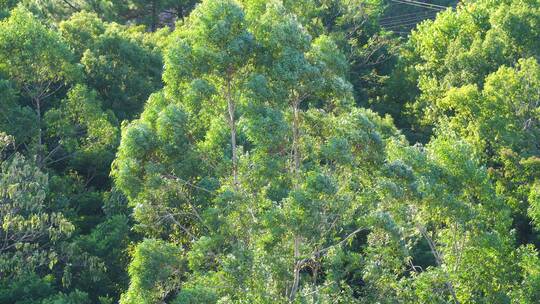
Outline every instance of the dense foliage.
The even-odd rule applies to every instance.
[[[0,303],[30,304],[279,303],[540,303],[540,1],[534,0],[409,1],[361,0],[207,0],[198,1],[0,0]]]

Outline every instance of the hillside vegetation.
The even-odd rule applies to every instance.
[[[291,0],[121,0],[0,0],[0,304],[174,304],[277,303],[540,304],[540,1],[536,0]]]

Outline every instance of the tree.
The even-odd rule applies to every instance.
[[[170,46],[165,55],[165,69],[163,78],[167,86],[166,91],[172,96],[181,96],[182,91],[189,91],[191,85],[206,85],[216,92],[210,96],[210,100],[216,98],[218,113],[225,116],[230,132],[231,157],[233,185],[238,186],[238,164],[237,129],[237,108],[242,97],[242,88],[249,79],[250,55],[253,48],[253,38],[247,29],[243,11],[234,1],[219,2],[215,1],[205,1],[195,9],[188,19],[186,26],[175,31],[171,38]]]
[[[181,1],[161,0],[146,1],[138,0],[132,0],[130,4],[131,9],[126,13],[121,15],[120,17],[128,20],[133,19],[137,20],[140,23],[148,25],[148,26],[151,31],[155,31],[165,23],[165,25],[173,25],[175,21],[180,20],[188,16],[191,11],[199,1],[195,0],[185,0]]]
[[[0,37],[0,70],[14,82],[19,90],[28,98],[28,105],[33,108],[36,121],[35,128],[30,130],[34,135],[35,143],[34,147],[39,167],[44,165],[45,152],[43,130],[43,117],[46,106],[44,102],[65,86],[66,82],[71,80],[76,70],[70,59],[71,55],[67,46],[63,43],[58,35],[41,24],[27,11],[21,6],[12,11],[10,17],[0,23],[1,32]],[[30,40],[33,44],[27,44]],[[19,54],[13,57],[13,53]],[[35,45],[41,46],[36,49]]]
[[[130,0],[115,2],[104,0],[27,0],[22,2],[34,13],[46,19],[51,19],[59,22],[68,19],[75,14],[83,12],[90,12],[100,17],[99,18],[108,22],[115,22],[121,24],[127,24],[134,23],[142,25],[153,31],[164,26],[174,26],[174,22],[182,19],[188,15],[198,1],[194,0],[173,1],[169,0],[154,0],[150,1]]]
[[[433,122],[430,118],[430,101],[442,98],[448,89],[472,84],[482,87],[487,76],[496,71],[502,66],[514,66],[519,59],[537,56],[538,48],[534,45],[538,39],[534,24],[538,17],[538,5],[532,2],[516,0],[510,0],[495,4],[489,1],[475,1],[465,2],[455,10],[448,10],[440,14],[435,21],[425,21],[414,31],[402,52],[397,76],[404,75],[406,79],[396,93],[410,91],[403,99],[397,98],[408,105],[417,116],[415,126]]]
[[[414,129],[430,128],[432,133],[454,133],[466,139],[481,156],[483,163],[489,167],[492,178],[497,184],[498,190],[513,209],[514,225],[518,230],[519,243],[538,242],[538,237],[531,229],[526,213],[529,206],[527,198],[536,177],[535,169],[538,162],[537,127],[538,113],[538,77],[536,60],[538,35],[534,25],[540,16],[538,3],[517,0],[502,2],[496,5],[488,1],[465,2],[454,11],[449,10],[439,15],[436,20],[423,23],[413,34],[403,51],[401,67],[397,75],[402,80],[405,76],[407,86],[397,90],[414,92],[406,97],[407,108],[417,116],[411,121]]]
[[[38,167],[18,153],[13,154],[13,138],[4,133],[0,133],[0,167],[0,201],[1,205],[0,216],[2,223],[0,230],[0,235],[3,241],[0,247],[0,271],[3,275],[0,284],[4,285],[11,281],[16,282],[32,277],[33,284],[41,280],[40,276],[44,276],[42,268],[51,271],[59,261],[61,254],[56,246],[70,236],[74,229],[73,225],[60,213],[50,212],[45,200],[48,183],[46,174],[42,173]],[[17,300],[16,283],[10,286],[5,290],[8,301],[11,294],[15,296],[12,300]],[[29,297],[40,296],[37,292]]]
[[[71,52],[68,44],[58,33],[47,27],[22,7],[18,7],[2,23],[1,55],[3,59],[1,66],[3,77],[1,89],[6,102],[2,102],[1,128],[14,134],[17,144],[14,150],[30,160],[36,159],[40,170],[48,174],[47,187],[43,199],[49,213],[60,214],[74,226],[71,237],[55,245],[57,260],[52,266],[50,278],[41,279],[42,273],[37,276],[43,288],[68,292],[85,291],[93,302],[100,297],[114,296],[123,288],[121,279],[127,276],[114,265],[122,265],[121,254],[112,254],[107,250],[97,250],[93,238],[122,240],[119,244],[127,246],[125,239],[129,233],[127,220],[118,217],[104,218],[107,214],[103,211],[104,193],[111,187],[108,178],[110,165],[114,156],[119,137],[119,124],[113,111],[105,109],[105,102],[97,92],[83,83],[86,79],[75,63],[78,55]],[[100,286],[97,282],[109,282],[117,279],[119,285]],[[103,226],[113,228],[114,234],[103,230]],[[13,50],[22,53],[19,57],[13,55]],[[104,261],[105,257],[117,261]],[[8,289],[17,288],[17,283]]]
[[[428,15],[436,20],[422,22],[406,40],[381,27],[427,5],[416,1],[356,0],[206,0],[200,1],[0,0],[0,303],[30,304],[75,303],[209,303],[536,303],[540,301],[540,232],[540,123],[539,4],[530,0],[465,0],[455,7]],[[409,26],[391,25],[390,29],[408,30]],[[448,5],[452,0],[433,0],[438,4]],[[419,16],[415,14],[407,22],[416,23]]]
[[[129,267],[129,271],[131,282],[129,290],[122,297],[120,303],[124,304],[135,303],[153,303],[160,302],[167,298],[172,290],[176,289],[182,274],[183,263],[180,249],[172,245],[160,240],[147,239],[138,244],[133,255],[133,260]]]
[[[150,39],[151,34],[145,34],[138,28],[103,22],[95,13],[80,12],[75,14],[69,19],[60,24],[60,31],[62,35],[75,52],[84,69],[85,83],[99,93],[104,108],[112,110],[120,120],[133,118],[141,112],[144,104],[150,94],[161,87],[161,81],[162,63],[160,51]]]
[[[255,3],[245,6],[249,17],[251,8],[263,12],[260,18],[240,22],[216,21],[214,16],[222,12],[227,16],[243,16],[239,6],[227,6],[217,1],[207,1],[194,11],[183,28],[173,34],[165,62],[165,92],[152,95],[141,118],[124,127],[120,149],[113,171],[117,186],[124,191],[135,208],[135,216],[148,235],[174,240],[189,249],[185,254],[188,264],[183,284],[175,287],[179,299],[185,299],[195,288],[210,299],[257,301],[296,299],[299,291],[324,284],[319,278],[327,254],[367,230],[367,216],[354,220],[363,206],[359,197],[349,187],[356,189],[360,186],[359,176],[366,176],[385,160],[381,151],[383,144],[378,132],[391,136],[397,135],[388,120],[382,120],[372,113],[353,110],[351,87],[343,77],[346,61],[330,38],[322,36],[312,41],[290,14],[276,1],[261,8]],[[227,144],[223,121],[227,122],[231,131],[235,126],[236,118],[223,110],[237,108],[244,151],[231,187],[227,181],[231,179],[222,164]],[[256,48],[253,57],[242,54],[246,36]],[[231,74],[225,68],[244,57],[244,63]],[[225,43],[226,48],[207,43],[204,39]],[[338,183],[354,176],[351,185],[342,186]],[[313,279],[309,280],[303,273],[313,267]],[[230,82],[235,95],[228,95]],[[317,126],[332,126],[323,132]],[[237,48],[229,50],[229,40]],[[225,58],[222,50],[230,52],[229,57]],[[218,26],[206,28],[210,21]],[[235,132],[231,132],[231,142],[234,143]],[[211,125],[203,124],[210,117]],[[295,151],[290,158],[286,151]],[[217,35],[232,32],[236,35]]]
[[[509,291],[518,288],[517,279],[518,269],[512,266],[511,260],[514,253],[513,238],[510,232],[511,223],[510,210],[496,193],[486,170],[482,168],[470,145],[450,137],[441,136],[429,143],[424,153],[421,149],[409,147],[398,154],[392,149],[392,158],[397,157],[391,164],[392,173],[402,177],[400,184],[408,188],[415,184],[414,193],[404,189],[396,193],[407,193],[396,197],[400,201],[411,199],[407,209],[397,208],[394,217],[398,223],[406,223],[410,236],[404,236],[405,239],[412,238],[409,242],[418,246],[424,241],[432,255],[432,263],[418,268],[414,265],[416,258],[412,255],[411,266],[412,299],[419,296],[425,301],[439,297],[445,301],[460,303],[498,302],[508,300],[507,295]],[[411,217],[408,219],[397,219],[402,216]]]
[[[288,10],[294,13],[312,37],[327,36],[331,37],[347,60],[349,66],[345,77],[353,86],[356,104],[363,107],[371,107],[384,113],[389,111],[375,103],[385,79],[392,70],[397,49],[397,41],[393,38],[379,26],[379,19],[385,12],[387,1],[345,0],[304,0],[300,1],[283,1]]]
[[[125,194],[134,210],[135,219],[141,224],[141,229],[148,237],[157,237],[162,235],[179,234],[179,238],[191,239],[195,232],[191,232],[193,221],[197,221],[198,211],[206,205],[205,200],[209,198],[204,195],[206,188],[212,185],[213,180],[205,178],[205,167],[190,141],[187,116],[180,106],[170,102],[160,93],[155,93],[150,97],[145,110],[140,118],[123,127],[122,138],[117,157],[113,165],[113,170],[112,174],[116,182],[116,186]]]

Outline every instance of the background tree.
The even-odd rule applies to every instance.
[[[1,22],[2,33],[0,37],[0,57],[2,61],[0,69],[17,87],[24,95],[28,106],[34,110],[33,117],[36,121],[35,127],[27,131],[34,141],[31,148],[35,151],[38,165],[43,167],[46,151],[43,133],[44,126],[43,117],[46,110],[46,101],[65,86],[66,82],[71,80],[76,70],[70,58],[70,53],[68,47],[60,38],[58,34],[46,28],[40,23],[27,11],[22,6],[12,11],[9,18]],[[26,41],[31,41],[41,47],[35,48],[34,44],[30,45]],[[20,55],[12,56],[14,52]],[[34,60],[40,63],[34,65]]]
[[[82,12],[74,14],[70,19],[60,23],[60,31],[67,42],[71,46],[84,69],[85,79],[86,84],[97,91],[103,101],[103,108],[112,110],[119,119],[131,119],[141,112],[144,104],[149,95],[161,87],[161,72],[162,62],[159,49],[151,40],[151,34],[146,34],[139,28],[126,27],[113,23],[105,23],[95,14]]]
[[[413,93],[407,95],[407,106],[416,115],[411,125],[416,131],[426,127],[434,129],[434,133],[451,132],[467,139],[481,155],[483,163],[489,167],[492,178],[497,184],[497,189],[513,209],[514,226],[519,230],[518,238],[521,243],[538,242],[536,234],[532,231],[526,214],[528,206],[527,199],[530,187],[536,178],[538,152],[537,137],[537,83],[536,61],[530,57],[537,56],[538,49],[536,45],[538,34],[534,25],[540,16],[538,4],[524,1],[506,1],[496,4],[486,1],[465,2],[455,11],[449,10],[439,15],[435,21],[422,24],[412,35],[402,54],[402,66],[395,76],[407,79],[408,86],[397,90]]]
[[[69,237],[74,229],[73,225],[60,213],[50,211],[45,199],[47,192],[48,182],[47,175],[41,172],[38,166],[14,151],[15,145],[12,137],[0,132],[0,155],[1,159],[0,184],[0,216],[2,224],[0,231],[0,235],[3,241],[0,247],[0,271],[3,275],[0,281],[1,299],[6,302],[20,303],[41,297],[53,295],[54,291],[51,287],[51,274],[62,255],[57,246]],[[23,287],[26,283],[35,288],[33,292]]]
[[[69,18],[74,14],[82,12],[90,12],[96,14],[101,19],[108,22],[116,22],[122,24],[136,23],[144,26],[151,31],[155,31],[159,28],[167,25],[172,26],[176,20],[181,20],[188,15],[198,1],[194,0],[173,1],[169,0],[154,0],[150,1],[132,0],[119,1],[115,2],[107,0],[26,0],[20,1],[34,13],[47,19],[52,19],[58,22]],[[9,6],[10,2],[5,5]]]
[[[21,6],[12,11],[10,17],[1,21],[2,33],[1,43],[2,72],[6,80],[2,82],[2,89],[6,97],[0,124],[15,135],[17,144],[15,151],[25,155],[27,159],[35,159],[40,169],[49,175],[45,200],[50,212],[62,213],[75,227],[70,239],[60,244],[58,261],[50,289],[65,288],[67,293],[80,289],[92,293],[91,298],[96,301],[99,296],[113,295],[118,286],[111,285],[97,291],[98,276],[106,276],[105,263],[95,255],[108,255],[107,250],[88,249],[92,237],[82,237],[83,234],[103,234],[99,237],[109,241],[108,232],[98,227],[118,224],[117,230],[124,235],[114,234],[110,238],[124,240],[128,232],[126,219],[104,219],[103,194],[110,186],[108,182],[108,172],[118,140],[118,122],[113,112],[104,110],[100,99],[96,92],[82,83],[84,76],[76,65],[76,57],[71,53],[68,45],[58,33],[47,27]],[[124,272],[116,267],[116,279]],[[13,50],[17,50],[22,56],[13,56]],[[108,249],[117,245],[109,242]],[[110,265],[118,264],[110,260]]]

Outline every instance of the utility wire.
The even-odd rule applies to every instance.
[[[447,8],[447,7],[420,2],[409,0],[389,0],[391,1],[402,4],[406,4],[408,5],[415,6],[423,8],[430,9],[438,11],[441,11]]]
[[[421,2],[417,0],[399,0],[402,1],[409,2],[424,5],[439,8],[443,10],[447,9],[448,7],[440,5],[427,2]]]
[[[396,3],[409,5],[422,8],[427,9],[438,11],[441,11],[441,9],[433,7],[420,5],[414,3],[408,2],[397,0],[389,0]]]
[[[444,10],[448,8],[448,7],[436,4],[434,4],[426,2],[422,2],[415,0],[396,0],[400,2],[405,2],[409,4],[414,4],[428,8],[436,8],[442,10]],[[391,0],[393,1],[395,0]]]
[[[426,18],[431,18],[435,17],[438,12],[432,11],[427,11],[422,13],[418,13],[413,16],[406,17],[404,18],[389,20],[381,20],[378,22],[382,25],[394,24],[396,23],[407,22],[411,20]]]
[[[436,16],[433,14],[429,15],[426,15],[413,17],[405,18],[400,20],[396,20],[384,22],[380,22],[380,26],[386,27],[392,25],[400,24],[401,23],[405,23],[417,20],[431,19],[432,18]]]
[[[430,14],[437,13],[434,11],[425,11],[421,12],[418,12],[405,14],[381,18],[378,20],[382,22],[385,21],[389,21],[394,19],[398,19],[404,17],[421,15],[422,14]]]
[[[393,33],[398,34],[400,36],[405,37],[411,34],[411,33],[407,31],[408,32],[400,31],[393,31]]]
[[[424,20],[419,20],[419,21],[412,22],[400,24],[393,25],[385,27],[386,29],[390,29],[395,28],[405,27],[409,26],[410,27],[415,25]],[[423,19],[425,20],[427,19]]]
[[[421,16],[423,17],[412,18],[400,21],[391,22],[383,23],[379,24],[383,27],[393,26],[407,23],[414,22],[419,22],[423,20],[432,19],[436,17],[437,16]]]
[[[390,30],[394,29],[397,30],[412,28],[413,27],[424,20],[429,19],[435,18],[437,13],[447,9],[448,7],[430,3],[413,0],[389,0],[395,3],[413,6],[430,10],[420,12],[404,14],[396,16],[391,16],[379,19],[379,25]],[[399,32],[399,34],[403,34],[407,32]]]

